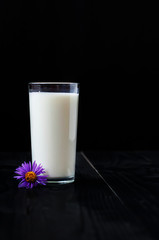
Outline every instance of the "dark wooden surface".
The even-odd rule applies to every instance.
[[[133,239],[146,240],[159,239],[159,152],[138,151],[138,152],[133,151],[131,152],[83,152],[77,154],[76,175],[75,183],[64,185],[49,185],[45,187],[38,187],[32,190],[18,189],[17,182],[13,177],[15,168],[24,161],[30,161],[30,153],[0,153],[0,231],[1,239],[45,239],[63,240],[72,239],[82,240],[89,239],[93,240],[97,239],[102,240],[108,239],[135,240]]]

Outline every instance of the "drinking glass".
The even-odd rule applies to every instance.
[[[29,85],[29,97],[30,119],[31,139],[31,143],[32,161],[36,161],[38,164],[42,164],[48,176],[48,183],[72,183],[75,179],[75,169],[77,129],[78,110],[79,90],[79,83],[55,82],[30,82]]]

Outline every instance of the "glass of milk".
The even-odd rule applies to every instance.
[[[74,181],[75,177],[76,144],[77,132],[78,105],[79,93],[79,83],[55,82],[33,82],[29,84],[29,98],[30,116],[31,138],[32,161],[36,161],[38,164],[42,164],[48,176],[48,183],[70,183]]]

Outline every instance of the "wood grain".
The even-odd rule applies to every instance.
[[[30,237],[39,239],[50,238],[61,240],[73,239],[82,240],[88,239],[95,240],[103,240],[108,239],[112,240],[142,239],[146,240],[157,239],[158,234],[157,221],[159,216],[158,195],[157,189],[158,185],[156,180],[158,177],[158,171],[153,167],[149,158],[145,160],[141,157],[140,161],[137,161],[137,154],[133,161],[132,154],[128,153],[130,162],[126,162],[126,155],[111,153],[107,154],[87,153],[77,153],[76,174],[75,183],[64,185],[48,185],[45,187],[38,187],[32,190],[17,189],[17,181],[13,179],[14,170],[21,162],[30,160],[30,153],[0,153],[0,227],[2,239],[12,239],[18,236],[22,239],[30,239]],[[139,168],[142,169],[140,174]],[[143,170],[144,165],[146,169]]]
[[[139,151],[137,152],[108,152],[98,154],[93,152],[89,152],[85,155],[91,162],[97,170],[107,183],[112,189],[122,200],[125,206],[133,217],[137,221],[138,228],[144,232],[141,234],[146,234],[146,237],[150,237],[147,239],[159,239],[159,230],[158,226],[159,214],[159,174],[159,165],[158,161],[159,157],[159,152]]]

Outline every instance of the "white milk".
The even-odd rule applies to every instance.
[[[31,92],[29,93],[30,111],[31,135],[32,155],[32,161],[36,161],[39,165],[41,163],[49,177],[50,178],[58,178],[73,177],[75,170],[76,143],[77,122],[78,110],[78,94],[74,93]]]

